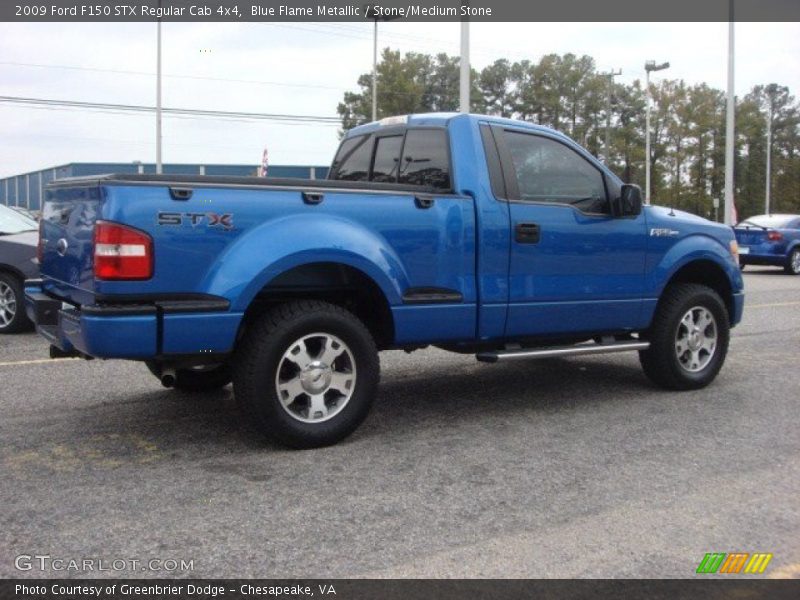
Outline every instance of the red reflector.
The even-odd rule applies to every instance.
[[[767,235],[767,236],[770,241],[779,241],[783,239],[783,235],[780,232],[776,231],[769,231]]]
[[[142,280],[151,278],[153,274],[153,263],[152,240],[148,234],[136,229],[115,223],[97,220],[94,231],[94,273],[96,279],[105,280]]]

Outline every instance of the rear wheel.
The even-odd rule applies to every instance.
[[[21,332],[32,328],[32,324],[25,313],[23,302],[23,286],[21,281],[14,275],[0,272],[0,334]]]
[[[214,390],[225,386],[231,382],[232,378],[230,366],[226,364],[218,364],[216,365],[205,365],[175,370],[175,377],[172,387],[185,391],[200,392]],[[163,372],[163,364],[149,361],[145,365],[155,377],[161,380]]]
[[[691,284],[676,284],[667,288],[657,308],[651,329],[646,336],[650,343],[649,349],[640,352],[640,361],[647,376],[657,384],[668,389],[680,390],[697,389],[708,385],[716,376],[725,360],[729,341],[729,317],[723,301],[715,291],[703,285]]]
[[[784,268],[786,273],[794,275],[800,274],[800,248],[794,248],[787,258],[787,261]]]
[[[234,394],[240,406],[265,436],[292,448],[308,448],[329,445],[342,440],[355,430],[366,417],[374,399],[379,377],[379,361],[376,346],[368,330],[353,314],[338,306],[319,301],[295,301],[277,307],[258,318],[249,329],[238,348],[234,369]]]

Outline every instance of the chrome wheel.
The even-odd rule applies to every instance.
[[[689,372],[701,372],[709,363],[717,350],[718,332],[716,321],[713,315],[706,307],[696,306],[687,311],[679,323],[675,338],[675,351],[679,362],[683,369]]]
[[[790,269],[795,274],[800,274],[800,251],[794,250],[791,256]]]
[[[335,336],[325,333],[313,333],[295,341],[284,353],[278,365],[275,381],[277,395],[284,410],[293,418],[306,423],[319,423],[332,418],[343,410],[352,397],[356,381],[356,365],[352,352],[342,340]]]
[[[12,287],[3,281],[0,281],[0,328],[5,328],[9,326],[14,319],[17,311],[17,303],[16,296]]]

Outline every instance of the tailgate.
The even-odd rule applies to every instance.
[[[93,235],[95,222],[99,217],[102,208],[103,196],[101,188],[96,185],[57,187],[48,189],[41,219],[41,237],[42,249],[40,271],[45,290],[69,302],[82,305],[93,303],[95,288],[93,269]]]

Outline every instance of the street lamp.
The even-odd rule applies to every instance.
[[[651,142],[650,125],[650,106],[651,102],[650,91],[650,72],[663,70],[669,68],[670,63],[666,62],[659,64],[652,60],[645,62],[646,80],[646,187],[645,200],[646,204],[650,204],[651,200],[651,186],[650,182],[651,174],[651,153],[650,146]]]

